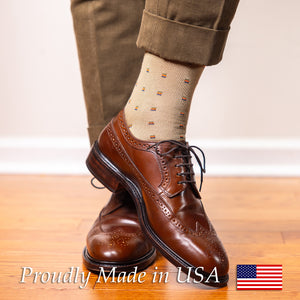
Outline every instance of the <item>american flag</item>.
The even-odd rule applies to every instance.
[[[282,265],[237,265],[237,290],[282,290]]]

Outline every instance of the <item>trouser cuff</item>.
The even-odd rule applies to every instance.
[[[165,59],[186,63],[189,63],[208,66],[217,64],[221,61],[228,34],[229,30],[217,30],[183,23],[155,15],[144,10],[139,35],[137,41],[137,46],[146,50],[146,51],[159,56]]]

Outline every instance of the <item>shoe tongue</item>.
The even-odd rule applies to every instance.
[[[120,192],[118,193],[113,193],[109,201],[106,206],[102,209],[101,216],[104,216],[109,214],[118,209],[124,205],[124,203],[120,194],[121,194]]]
[[[177,144],[179,145],[172,143],[172,140],[164,140],[166,141],[161,141],[159,146],[159,150],[162,154],[163,153],[167,152],[174,148],[174,149],[178,148],[179,150],[181,143],[184,147],[187,143],[183,141],[173,141],[180,144]],[[178,153],[178,150],[177,151]]]

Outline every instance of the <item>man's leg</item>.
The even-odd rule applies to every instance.
[[[136,48],[136,40],[144,6],[144,0],[129,0],[125,1],[105,0],[71,0],[71,5],[78,50],[89,128],[89,136],[91,144],[96,140],[100,132],[111,119],[125,104],[130,94],[140,68],[143,54],[143,50]],[[107,205],[103,208],[88,234],[86,246],[83,253],[83,262],[90,271],[98,272],[102,266],[108,273],[112,267],[117,267],[117,272],[124,271],[133,271],[135,266],[140,270],[145,268],[154,261],[156,255],[153,247],[141,231],[136,211],[130,196],[125,190],[119,189],[112,196]]]
[[[191,102],[194,90],[205,65],[217,64],[221,60],[231,21],[239,0],[188,0],[184,1],[172,0],[147,0],[137,44],[150,53],[146,53],[136,85],[125,108],[125,116],[133,136],[143,140],[153,140],[157,141],[166,139],[185,140],[185,136]]]
[[[122,109],[129,97],[139,72],[144,51],[136,47],[136,41],[145,4],[144,0],[128,0],[124,1],[98,0],[71,0],[71,7],[80,63],[81,73],[88,120],[89,134],[91,144],[96,140],[100,132],[111,119],[115,115]]]
[[[105,128],[90,153],[87,163],[94,175],[108,188],[113,192],[121,184],[131,195],[139,212],[139,220],[148,237],[160,252],[175,265],[199,281],[203,278],[202,282],[214,286],[225,286],[228,280],[228,257],[217,235],[204,210],[196,185],[191,158],[194,155],[202,173],[205,172],[205,158],[202,150],[185,142],[184,137],[188,114],[193,92],[204,66],[216,64],[221,60],[231,22],[239,0],[147,0],[137,45],[146,50],[139,77],[126,106]],[[209,275],[215,271],[214,276]]]

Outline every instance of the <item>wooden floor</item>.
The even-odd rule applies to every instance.
[[[88,274],[81,261],[81,252],[84,245],[86,234],[100,210],[109,198],[109,192],[105,190],[97,190],[91,187],[88,176],[2,176],[0,178],[0,202],[1,206],[0,231],[0,299],[142,299],[260,299],[300,299],[300,178],[271,179],[253,178],[205,178],[202,195],[206,210],[217,230],[230,258],[230,280],[227,288],[213,289],[200,284],[186,283],[181,284],[176,281],[177,269],[160,255],[155,264],[148,268],[144,283],[96,283],[97,276],[92,274],[85,288],[79,289],[81,282],[73,283],[76,267]],[[283,291],[236,291],[236,264],[283,264]],[[32,276],[25,278],[25,283],[20,283],[22,271],[22,267],[32,267],[32,272],[67,272],[73,267],[72,283],[41,283],[40,276],[34,284]],[[156,266],[158,271],[169,272],[169,283],[151,283],[152,275]],[[42,280],[47,281],[47,273]]]

